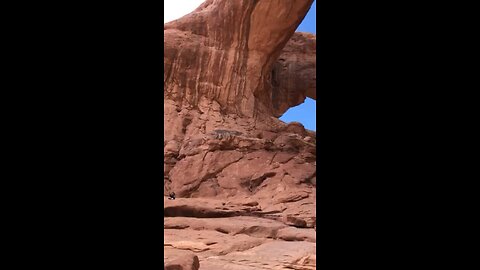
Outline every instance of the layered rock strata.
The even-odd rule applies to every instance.
[[[290,248],[305,251],[293,256],[287,264],[298,265],[299,260],[308,270],[314,260],[314,242],[316,183],[316,134],[297,123],[286,124],[278,119],[286,110],[303,102],[307,96],[316,100],[316,37],[310,34],[294,32],[314,0],[250,0],[207,0],[191,14],[164,25],[164,122],[164,193],[176,192],[178,200],[165,200],[165,238],[183,239],[180,243],[166,242],[165,249],[170,251],[191,245],[203,269],[202,262],[216,269],[244,269],[240,268],[215,268],[223,262],[223,256],[243,257],[255,247],[260,255],[275,244],[287,254]],[[227,224],[247,224],[234,228],[216,228],[216,223]],[[187,243],[194,234],[204,240],[201,244]],[[254,256],[243,260],[261,260]],[[253,239],[238,238],[244,234]]]

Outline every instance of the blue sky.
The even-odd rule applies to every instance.
[[[280,119],[287,123],[292,121],[296,121],[302,123],[307,129],[316,131],[316,101],[312,99],[307,98],[304,103],[295,107],[289,109]],[[311,8],[303,21],[297,29],[298,32],[307,32],[311,33],[316,34],[316,0],[315,0]]]

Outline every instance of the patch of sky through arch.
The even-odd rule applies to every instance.
[[[294,121],[302,123],[306,129],[316,131],[316,101],[310,98],[306,98],[305,102],[295,107],[290,108],[280,119],[285,122],[292,122]],[[311,33],[316,34],[316,0],[315,0],[311,7],[309,11],[302,22],[297,29],[297,32],[307,32]]]

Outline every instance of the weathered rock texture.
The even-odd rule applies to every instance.
[[[190,250],[199,257],[201,269],[280,269],[284,267],[296,269],[315,269],[315,246],[316,134],[297,123],[285,124],[277,118],[290,108],[302,103],[307,96],[316,99],[316,36],[303,33],[294,33],[314,0],[249,0],[207,0],[197,10],[182,18],[164,25],[164,99],[164,152],[165,194],[175,191],[178,200],[165,200],[165,250]]]

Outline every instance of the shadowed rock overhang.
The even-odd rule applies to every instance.
[[[164,25],[164,95],[165,99],[174,101],[178,106],[196,108],[202,98],[215,101],[220,105],[223,112],[246,117],[265,115],[279,117],[290,108],[303,103],[306,97],[316,99],[316,35],[295,32],[314,0],[298,0],[294,1],[276,0],[231,1],[225,0],[207,0],[191,14]]]

